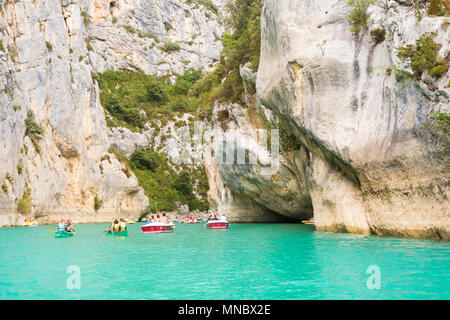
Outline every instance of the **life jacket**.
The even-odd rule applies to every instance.
[[[125,222],[121,222],[119,226],[119,231],[124,231],[126,228],[126,223]]]
[[[58,226],[58,231],[62,232],[60,231],[66,231],[66,228],[64,223],[59,223]]]

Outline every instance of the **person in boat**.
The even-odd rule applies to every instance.
[[[66,231],[69,232],[75,232],[74,228],[71,222],[71,220],[67,220],[66,227]]]
[[[63,219],[61,219],[58,225],[58,232],[65,232],[67,231],[66,226],[66,225]]]
[[[169,223],[168,218],[167,218],[165,213],[163,213],[160,221],[162,223],[167,224]]]
[[[121,217],[118,229],[119,232],[125,231],[127,228],[125,220],[122,218]]]
[[[105,232],[106,232],[108,233],[113,232],[114,228],[114,223],[116,222],[112,221],[111,224],[112,225],[108,228],[107,228]]]

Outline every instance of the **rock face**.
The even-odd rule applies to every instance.
[[[222,48],[221,41],[224,30],[220,9],[224,6],[224,1],[214,1],[217,5],[208,8],[193,2],[177,0],[145,0],[141,1],[121,0],[96,0],[87,2],[84,11],[90,22],[90,31],[88,40],[92,47],[89,57],[95,71],[100,72],[110,69],[142,70],[146,73],[158,76],[176,73],[191,67],[197,69],[202,68],[206,71],[211,71],[219,57]],[[168,50],[164,49],[167,44],[176,44],[178,49]]]
[[[278,118],[277,123],[289,126],[301,145],[298,151],[280,155],[280,170],[270,178],[258,176],[259,167],[219,166],[218,170],[225,189],[232,194],[246,195],[265,208],[287,217],[304,218],[313,212],[317,230],[352,232],[357,233],[450,239],[449,160],[448,136],[438,143],[423,128],[433,111],[449,112],[449,73],[435,81],[433,91],[421,80],[403,80],[394,72],[401,69],[412,72],[408,64],[397,56],[398,47],[413,43],[425,33],[433,32],[437,43],[441,45],[439,53],[442,58],[449,55],[448,18],[424,16],[420,21],[414,13],[416,8],[393,1],[386,7],[371,5],[368,11],[370,15],[369,30],[363,30],[357,35],[352,34],[348,17],[352,9],[345,1],[286,1],[265,0],[262,14],[262,42],[260,66],[256,78],[256,99],[251,114],[258,108],[263,115],[269,111]],[[385,31],[385,39],[377,44],[368,31],[382,27]],[[247,72],[240,72],[245,80],[253,81]],[[251,135],[251,129],[245,129],[246,133]],[[288,189],[281,193],[282,185]],[[292,210],[285,205],[292,203]]]
[[[130,136],[127,141],[116,140],[119,133],[108,131],[100,102],[95,73],[110,69],[138,69],[159,75],[181,72],[187,68],[205,66],[210,69],[221,51],[220,39],[223,31],[219,18],[220,12],[212,12],[203,6],[176,0],[150,0],[140,1],[116,0],[51,1],[39,0],[35,1],[6,1],[1,4],[0,80],[2,89],[0,93],[0,185],[0,226],[21,224],[25,216],[34,215],[41,222],[51,222],[63,217],[70,218],[75,222],[107,221],[116,216],[132,215],[136,216],[148,207],[148,200],[135,177],[108,150],[112,143],[132,152],[136,146],[147,145],[146,136]],[[30,109],[34,113],[33,122],[45,130],[40,139],[27,134],[26,118],[31,118]],[[17,208],[27,189],[30,193],[31,211],[20,214]],[[180,48],[172,52],[161,50],[165,42],[177,43]],[[100,206],[95,210],[95,198]],[[219,9],[223,3],[216,1]]]

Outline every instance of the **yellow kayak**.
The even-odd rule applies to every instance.
[[[312,218],[310,219],[301,221],[302,224],[313,225],[314,223],[314,218]]]

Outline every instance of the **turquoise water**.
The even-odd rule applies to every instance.
[[[229,230],[206,230],[203,224],[193,225],[177,224],[174,232],[169,234],[143,234],[140,230],[140,224],[129,225],[129,238],[107,237],[102,232],[108,224],[75,225],[77,235],[67,239],[53,239],[54,234],[46,231],[57,228],[53,226],[6,228],[0,229],[0,299],[450,299],[450,242],[315,232],[312,226],[293,224],[232,224]],[[68,290],[66,283],[71,274],[67,273],[67,268],[72,265],[79,266],[81,289]],[[366,283],[369,276],[366,271],[370,265],[378,266],[381,289],[369,289]]]

